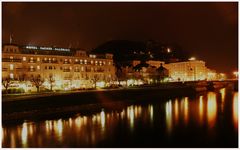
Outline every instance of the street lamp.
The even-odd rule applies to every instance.
[[[236,79],[238,78],[238,71],[234,71],[233,73]]]

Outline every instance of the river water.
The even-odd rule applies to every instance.
[[[2,147],[238,147],[238,93],[224,88],[214,92],[209,92],[193,97],[179,97],[165,100],[151,101],[151,95],[147,103],[136,103],[125,106],[120,110],[107,110],[103,108],[101,111],[84,114],[79,113],[69,117],[59,118],[51,120],[25,121],[20,124],[3,125],[2,130]]]

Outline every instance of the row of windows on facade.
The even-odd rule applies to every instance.
[[[81,73],[80,78],[86,78],[84,79],[92,78],[94,77],[87,74],[82,74]],[[11,79],[14,79],[14,74],[12,73],[10,73],[9,76]],[[113,75],[109,74],[106,76],[104,77],[107,78],[111,78],[112,76]],[[35,76],[31,74],[30,77],[34,77]],[[37,77],[41,77],[40,73],[38,76],[37,74]],[[97,76],[101,78],[102,77],[103,79],[104,76]],[[72,78],[69,76],[69,77],[65,76],[68,78]],[[50,75],[49,74],[49,76],[50,76]]]
[[[108,70],[105,69],[107,68],[104,69],[100,68],[95,68],[91,67],[91,71],[102,71],[106,70],[105,71],[111,71],[111,70],[109,67]],[[54,70],[57,68],[54,66],[45,66],[45,70],[49,69],[50,70]],[[60,70],[63,70],[61,69],[66,70],[72,70],[72,67],[60,67]],[[10,70],[13,70],[14,69],[14,65],[12,64],[10,64]],[[81,67],[81,71],[85,71],[83,70],[87,69],[89,68]],[[30,66],[30,70],[31,68],[33,71],[34,67],[35,66]],[[79,67],[75,67],[75,70],[79,70]],[[40,70],[40,66],[35,67],[39,70]]]
[[[41,60],[47,62],[55,62],[58,60],[55,58],[48,58],[45,57],[45,58]],[[75,62],[79,62],[81,64],[87,64],[88,60],[84,59],[86,60],[79,59],[75,59]],[[107,63],[104,61],[99,61],[95,60],[95,64],[104,65]],[[64,63],[65,62],[67,62],[71,63],[72,61],[72,59],[64,59]],[[33,62],[36,61],[36,59],[35,59],[32,57],[30,57],[29,62]],[[25,57],[24,56],[22,60],[25,61],[28,59]],[[10,60],[13,60],[14,59],[13,56],[10,56]],[[37,57],[37,61],[40,62],[40,58],[38,57]],[[92,63],[90,64],[94,64],[94,61],[93,60],[89,61]],[[111,63],[109,60],[108,65],[111,65]],[[60,60],[61,63],[63,60],[61,59]]]
[[[8,48],[7,47],[6,52],[18,52],[18,49],[12,48],[14,49],[10,48]]]

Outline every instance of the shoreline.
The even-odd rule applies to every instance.
[[[195,91],[188,88],[190,87],[174,88],[159,88],[155,87],[153,88],[131,88],[125,89],[103,90],[92,91],[84,92],[75,92],[44,96],[36,96],[31,98],[5,101],[3,99],[2,106],[2,121],[3,123],[7,122],[41,118],[45,116],[51,116],[69,114],[73,114],[81,111],[86,112],[90,111],[101,110],[102,108],[107,109],[118,109],[129,103],[142,102],[159,101],[163,101],[172,97],[187,96],[193,96],[199,93]],[[151,99],[148,98],[151,97]]]

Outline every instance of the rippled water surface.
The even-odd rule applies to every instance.
[[[119,110],[107,110],[103,109],[96,113],[92,113],[85,115],[80,113],[68,118],[58,118],[54,120],[30,121],[25,121],[24,123],[15,125],[3,125],[2,130],[3,137],[2,140],[2,147],[237,147],[238,139],[238,92],[234,92],[223,88],[221,90],[200,95],[193,98],[189,97],[181,97],[173,99],[155,101],[151,101],[151,96],[149,96],[148,103],[131,104]]]

